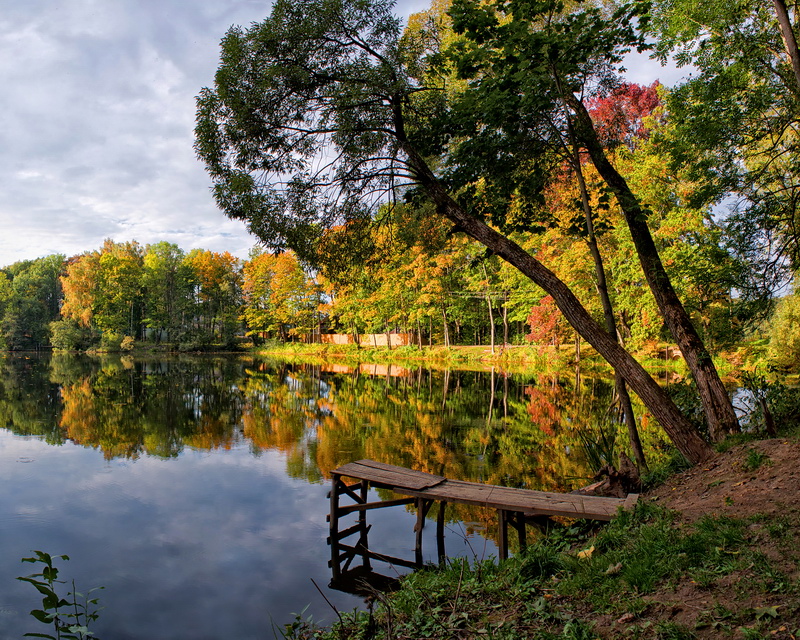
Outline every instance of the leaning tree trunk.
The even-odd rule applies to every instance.
[[[645,276],[662,315],[680,349],[695,380],[708,422],[711,438],[717,441],[723,439],[727,433],[739,432],[739,425],[730,398],[721,381],[711,358],[675,291],[663,265],[646,221],[646,213],[624,179],[609,161],[598,139],[589,114],[582,102],[573,95],[566,98],[576,117],[576,133],[580,142],[585,146],[600,175],[613,191],[621,207],[630,231]]]
[[[587,236],[587,243],[594,261],[598,294],[601,300],[606,328],[608,332],[619,340],[613,309],[609,293],[604,265],[595,234],[591,208],[588,197],[588,192],[581,167],[579,152],[573,140],[571,140],[573,169],[577,179],[581,196],[581,202],[585,217]],[[644,470],[648,469],[625,379],[615,368],[615,387],[620,402],[620,406],[629,436],[629,441],[639,469]],[[572,131],[570,126],[570,133],[572,138]]]
[[[713,456],[713,449],[706,443],[692,424],[681,412],[661,387],[625,349],[595,321],[564,282],[516,243],[501,234],[468,213],[452,199],[432,172],[425,161],[405,139],[400,114],[397,126],[398,137],[417,179],[436,205],[439,213],[449,219],[462,231],[479,242],[518,269],[551,296],[567,320],[629,383],[664,429],[680,452],[693,464]]]

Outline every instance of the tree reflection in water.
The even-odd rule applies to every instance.
[[[616,442],[619,449],[626,440],[622,428],[608,419],[613,381],[564,371],[516,373],[415,369],[383,365],[354,366],[292,363],[246,357],[185,356],[136,359],[126,356],[81,357],[57,353],[53,356],[6,356],[0,375],[0,413],[7,428],[18,434],[41,435],[54,444],[68,440],[101,450],[106,458],[175,457],[186,447],[199,450],[220,449],[247,442],[255,456],[268,449],[284,452],[289,476],[316,483],[328,479],[331,470],[353,460],[368,458],[459,479],[535,489],[568,490],[585,482],[592,473],[584,451],[595,441]],[[448,519],[471,523],[494,531],[493,513],[460,505],[448,513]],[[639,406],[645,446],[657,450],[665,445],[663,436]]]

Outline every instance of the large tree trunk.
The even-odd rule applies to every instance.
[[[697,463],[713,456],[713,450],[657,383],[631,355],[617,343],[616,338],[605,331],[591,316],[567,286],[553,273],[517,244],[468,213],[451,198],[413,147],[404,143],[404,150],[420,184],[425,188],[440,213],[455,223],[460,230],[479,242],[518,269],[551,296],[567,320],[629,383],[664,429],[680,452],[692,463]],[[400,140],[405,139],[400,126]]]
[[[794,72],[796,83],[796,87],[793,88],[796,95],[800,95],[800,53],[795,35],[792,26],[791,20],[784,0],[773,0],[782,38]]]
[[[695,380],[708,422],[712,439],[719,441],[728,433],[739,432],[739,426],[731,401],[721,381],[711,358],[675,291],[661,261],[646,220],[646,213],[624,179],[609,161],[598,139],[589,114],[582,102],[574,96],[568,96],[566,100],[576,115],[576,133],[580,142],[585,146],[600,175],[614,192],[626,219],[645,276],[663,317],[679,347]]]

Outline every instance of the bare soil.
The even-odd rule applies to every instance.
[[[641,599],[647,604],[640,614],[595,621],[604,637],[674,637],[657,630],[666,620],[690,632],[697,638],[772,638],[783,640],[800,638],[800,443],[794,439],[770,439],[740,445],[718,455],[710,461],[672,477],[668,482],[642,497],[679,512],[679,527],[690,529],[704,515],[723,516],[747,521],[747,551],[757,551],[756,558],[765,558],[768,562],[754,562],[740,570],[703,580],[690,580],[675,587],[664,588]]]

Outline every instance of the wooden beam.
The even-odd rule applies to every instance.
[[[390,500],[361,504],[348,505],[337,508],[340,516],[355,512],[363,511],[387,507],[402,505],[412,504],[416,502],[416,498],[401,498],[403,499]]]

